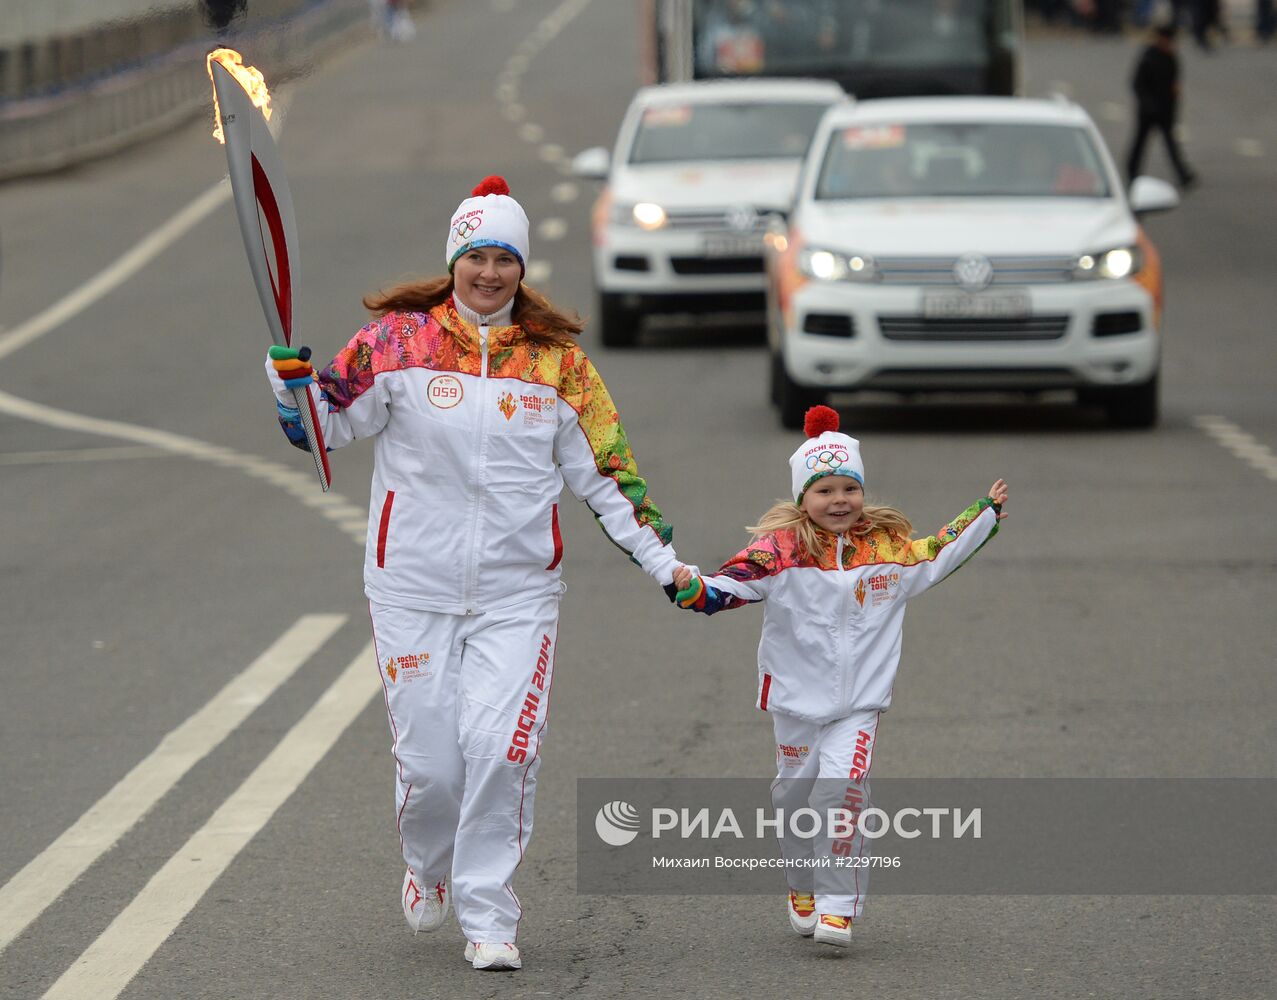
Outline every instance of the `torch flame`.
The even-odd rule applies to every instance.
[[[262,73],[256,67],[243,65],[242,56],[237,51],[227,48],[219,48],[209,53],[206,63],[207,72],[212,80],[212,62],[217,61],[229,72],[245,90],[253,104],[262,109],[263,115],[269,121],[272,111],[270,104],[271,98]],[[214,138],[220,143],[225,143],[216,91],[214,87],[213,103],[215,126],[213,132]]]

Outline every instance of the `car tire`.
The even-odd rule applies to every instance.
[[[601,326],[600,337],[603,346],[609,348],[627,348],[635,346],[638,337],[639,317],[635,311],[624,305],[621,295],[599,292],[598,297],[598,315]]]
[[[1082,402],[1098,404],[1104,410],[1108,423],[1116,428],[1145,429],[1156,425],[1159,415],[1159,377],[1155,374],[1151,379],[1139,385],[1092,390],[1082,393]]]
[[[782,355],[772,354],[771,394],[773,402],[779,412],[779,419],[782,427],[791,430],[802,430],[807,410],[814,406],[825,403],[827,398],[826,391],[801,386],[792,380],[785,369]]]

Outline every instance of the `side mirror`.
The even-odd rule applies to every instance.
[[[578,177],[597,180],[606,180],[610,170],[610,153],[605,147],[593,147],[576,154],[571,163],[571,173]]]
[[[1133,212],[1138,215],[1154,213],[1175,208],[1179,203],[1178,193],[1172,185],[1162,180],[1147,176],[1136,177],[1131,185],[1128,197]]]

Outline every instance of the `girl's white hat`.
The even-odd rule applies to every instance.
[[[804,494],[814,481],[827,476],[844,476],[852,478],[864,486],[864,469],[857,440],[838,432],[840,421],[838,413],[830,407],[821,405],[808,409],[804,423],[804,432],[808,439],[790,457],[793,496],[796,503],[800,503]]]
[[[521,272],[525,274],[530,248],[528,219],[522,206],[509,195],[509,186],[502,177],[493,175],[485,178],[472,192],[472,196],[462,202],[452,216],[445,251],[445,260],[450,274],[457,259],[468,250],[489,246],[495,246],[508,250],[517,257],[521,265]]]

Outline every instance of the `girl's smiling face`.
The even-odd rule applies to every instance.
[[[513,253],[500,247],[488,246],[469,250],[456,260],[453,267],[454,291],[465,305],[482,316],[499,310],[513,297],[519,286],[522,270],[519,260]]]
[[[844,476],[826,476],[813,483],[804,493],[800,506],[817,526],[836,535],[845,532],[860,519],[864,508],[864,489],[857,480]]]

